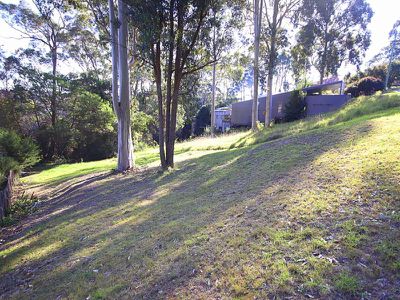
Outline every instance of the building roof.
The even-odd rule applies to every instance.
[[[343,85],[343,81],[334,81],[336,82],[332,82],[316,85],[314,85],[309,87],[303,88],[303,91],[308,93],[306,94],[309,94],[318,93],[322,91],[328,90],[332,90],[341,89]]]

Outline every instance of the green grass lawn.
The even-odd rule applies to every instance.
[[[202,137],[176,144],[175,153],[177,155],[188,152],[199,151],[207,151],[233,149],[257,144],[269,141],[318,129],[322,129],[333,125],[351,121],[357,122],[361,119],[366,118],[378,117],[392,113],[398,110],[400,106],[399,93],[393,92],[385,94],[377,93],[376,95],[368,97],[359,97],[340,111],[330,114],[306,119],[295,122],[276,125],[271,128],[255,133],[248,131],[234,132],[230,134],[224,134],[214,139],[207,137]],[[99,161],[68,164],[42,166],[40,172],[23,178],[24,183],[40,185],[43,184],[57,184],[66,180],[88,174],[99,172],[110,171],[116,169],[116,158]],[[151,164],[156,164],[159,160],[158,148],[149,148],[135,153],[135,162],[137,166],[143,166]]]
[[[84,299],[217,299],[315,298],[326,299],[378,299],[384,297],[396,299],[399,295],[400,261],[400,92],[358,99],[339,111],[326,116],[276,126],[256,134],[246,132],[224,136],[217,140],[204,139],[178,144],[177,168],[161,174],[157,168],[148,168],[127,174],[94,175],[87,178],[80,175],[112,169],[116,160],[58,166],[24,179],[32,184],[64,183],[75,176],[82,179],[39,206],[39,210],[18,225],[1,231],[4,241],[0,246],[0,299]],[[156,163],[157,150],[149,149],[141,153],[144,162]]]

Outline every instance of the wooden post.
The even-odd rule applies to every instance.
[[[11,206],[11,204],[13,193],[13,187],[15,182],[16,174],[17,174],[15,171],[11,170],[7,178],[7,183],[4,189],[0,191],[0,219],[4,218],[9,210]]]

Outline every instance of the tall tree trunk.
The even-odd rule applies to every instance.
[[[171,140],[171,118],[172,118],[171,114],[172,92],[172,78],[173,74],[174,46],[175,35],[174,32],[174,11],[175,1],[171,0],[169,10],[169,41],[167,73],[166,94],[166,104],[165,123],[165,127],[166,161],[165,168],[171,167],[170,161],[173,156],[173,152],[171,155],[171,146],[170,148]],[[174,71],[177,72],[177,70]]]
[[[52,68],[52,93],[50,106],[51,110],[51,117],[52,133],[50,141],[49,158],[50,160],[56,153],[57,144],[56,146],[57,137],[57,130],[56,126],[57,120],[57,83],[56,79],[57,73],[57,47],[58,46],[54,45],[51,50]]]
[[[215,134],[215,105],[216,85],[216,30],[215,25],[214,23],[213,34],[213,58],[214,60],[212,74],[212,89],[211,110],[211,127],[210,129],[211,133],[211,137],[214,138]],[[214,22],[215,20],[215,12],[214,14]]]
[[[182,41],[183,31],[183,18],[182,5],[178,1],[177,8],[177,35],[175,56],[174,71],[174,79],[172,93],[171,101],[170,120],[169,129],[167,126],[168,135],[169,135],[166,147],[166,162],[167,166],[173,168],[174,166],[174,150],[176,131],[176,123],[178,102],[179,90],[180,85],[182,77],[182,47],[183,39]]]
[[[254,92],[253,92],[252,115],[252,130],[255,131],[257,130],[258,112],[258,91],[259,69],[259,50],[260,36],[260,32],[262,13],[262,8],[263,0],[254,0],[254,65],[253,78],[254,76],[253,84],[253,88]]]
[[[273,78],[275,66],[276,54],[276,46],[277,30],[277,26],[278,8],[279,0],[274,0],[273,15],[271,32],[270,49],[268,67],[267,91],[266,103],[265,120],[265,127],[269,126],[271,122],[271,114],[270,110],[272,101],[272,94]]]
[[[159,136],[159,151],[161,166],[164,170],[166,168],[165,145],[165,141],[164,128],[165,124],[164,115],[164,106],[163,102],[162,83],[161,60],[161,52],[160,41],[157,41],[156,48],[154,52],[154,60],[153,64],[156,83],[158,102],[158,112],[159,130],[158,128]]]
[[[212,92],[211,111],[211,137],[214,138],[215,136],[215,104],[216,86],[216,62],[213,63],[213,68],[212,88]]]
[[[387,70],[385,78],[385,83],[384,88],[385,92],[388,88],[388,84],[391,71],[392,67],[392,60],[393,62],[392,55],[389,60],[388,67],[387,65]]]
[[[119,60],[118,55],[118,46],[117,27],[117,23],[115,17],[115,13],[114,0],[109,0],[109,11],[110,33],[111,46],[112,68],[112,99],[114,111],[118,118],[120,108],[119,104],[118,91],[118,64]]]
[[[319,69],[320,77],[320,82],[318,83],[322,84],[324,79],[325,73],[325,72],[327,69],[327,60],[328,42],[328,26],[326,23],[325,27],[324,36],[324,50],[322,58],[322,61]]]
[[[126,16],[126,5],[124,0],[118,0],[118,15],[120,26],[118,31],[119,57],[119,108],[120,106],[118,117],[118,171],[124,171],[130,169],[134,166],[133,147],[131,131],[130,108],[130,84],[129,77],[128,54],[128,32]]]
[[[387,70],[385,78],[385,87],[384,85],[385,92],[388,88],[388,85],[393,62],[395,51],[396,44],[397,38],[397,32],[395,32],[393,40],[393,44],[391,43],[389,58],[389,62],[387,68]]]

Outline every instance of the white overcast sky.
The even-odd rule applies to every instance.
[[[386,45],[388,40],[388,34],[396,20],[400,19],[400,0],[367,0],[371,6],[374,13],[374,15],[369,26],[371,33],[371,45],[366,54],[364,61],[364,65]],[[17,39],[21,36],[19,33],[11,29],[4,21],[0,20],[0,47],[9,55],[19,48],[27,45],[27,40]],[[355,67],[343,65],[339,72],[339,77],[343,77],[348,72],[355,72]],[[5,3],[18,3],[18,0],[6,0]],[[314,74],[314,78],[318,74]],[[312,79],[316,80],[318,77]]]

